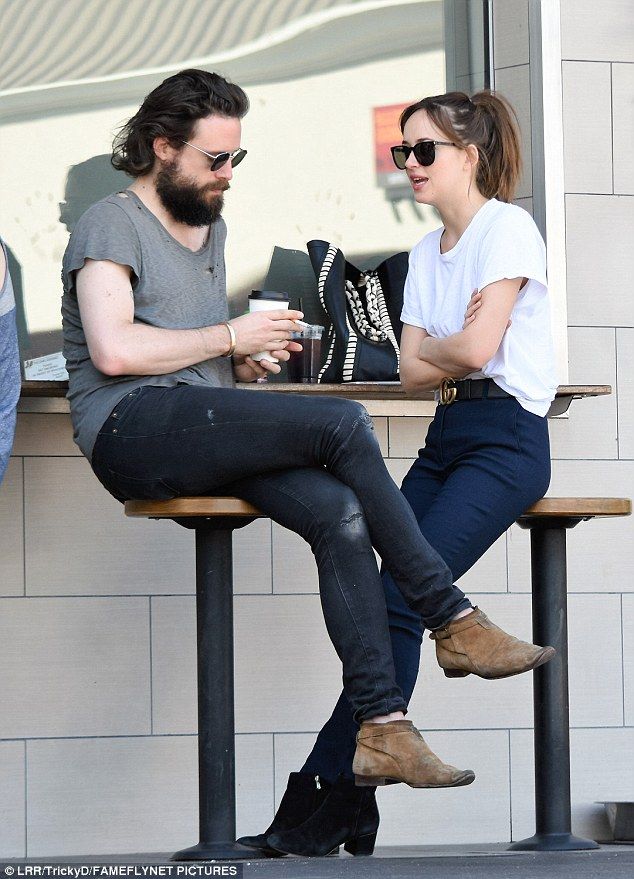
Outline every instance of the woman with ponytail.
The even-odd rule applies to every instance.
[[[392,148],[393,161],[408,177],[416,202],[435,207],[443,225],[425,236],[411,252],[402,316],[401,382],[409,393],[435,389],[438,405],[424,445],[401,487],[415,514],[422,533],[459,579],[532,503],[544,496],[550,480],[550,453],[546,416],[557,387],[551,332],[544,243],[530,214],[511,203],[521,170],[520,142],[513,109],[501,96],[484,90],[471,97],[459,91],[424,99],[408,107],[401,116],[402,143]],[[373,788],[354,788],[352,765],[358,728],[344,692],[303,767],[289,778],[289,784],[270,829],[257,837],[243,837],[239,842],[270,854],[325,855],[343,842],[353,854],[371,854],[379,818]],[[479,609],[471,606],[439,631],[432,632],[437,659],[448,679],[473,674],[488,678],[509,676],[509,669],[487,667],[482,655],[470,646],[480,626],[495,628]],[[423,630],[420,617],[408,607],[389,573],[382,573],[387,602],[396,680],[408,702],[417,679]],[[364,827],[365,849],[358,850],[358,827]]]

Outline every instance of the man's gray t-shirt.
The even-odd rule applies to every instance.
[[[96,369],[90,358],[79,311],[75,286],[76,274],[87,259],[112,261],[130,267],[134,306],[134,322],[167,329],[187,329],[219,324],[228,319],[224,257],[226,226],[221,217],[212,225],[208,241],[198,252],[193,252],[174,239],[156,217],[130,189],[99,201],[85,212],[74,229],[63,259],[62,278],[64,290],[62,301],[64,352],[69,378],[69,396],[75,441],[89,460],[99,431],[118,401],[131,390],[142,385],[169,387],[181,383],[221,387],[234,387],[231,359],[214,358],[170,374],[135,376],[107,376]]]

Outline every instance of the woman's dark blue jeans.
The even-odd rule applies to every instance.
[[[377,550],[406,602],[430,628],[440,627],[470,603],[454,584],[450,570],[420,532],[414,513],[386,470],[369,415],[361,405],[345,400],[180,384],[170,388],[142,386],[122,398],[102,427],[93,450],[92,466],[101,483],[118,499],[167,499],[178,495],[231,494],[248,501],[273,520],[297,532],[309,542],[317,561],[321,601],[328,633],[341,660],[347,711],[351,723],[408,708],[395,677],[384,592],[373,549]]]
[[[458,580],[529,506],[545,495],[550,479],[550,456],[547,420],[524,410],[514,398],[462,401],[438,408],[429,429],[425,445],[403,482],[402,491],[414,512],[421,531],[451,569],[454,579]],[[418,673],[424,622],[404,601],[387,569],[382,576],[385,591],[397,682],[407,702],[411,697]],[[314,748],[301,771],[321,776],[332,783],[341,773],[350,778],[357,730],[346,695],[342,692],[332,715],[319,734]]]

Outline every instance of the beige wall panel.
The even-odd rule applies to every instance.
[[[387,457],[389,453],[388,448],[388,421],[387,417],[375,417],[372,418],[377,439],[381,448],[381,452],[384,457]]]
[[[529,66],[525,65],[498,69],[495,73],[495,89],[510,101],[516,112],[519,122],[522,141],[523,173],[518,186],[516,194],[517,199],[532,196],[532,169],[530,90],[529,77]]]
[[[630,64],[612,64],[613,131],[614,163],[614,192],[620,193],[634,194],[634,168],[631,158],[631,151],[634,140],[634,67]]]
[[[21,741],[0,742],[0,860],[7,858],[21,858],[25,856],[25,744]]]
[[[341,690],[341,666],[327,635],[318,596],[240,596],[235,602],[236,710],[236,728],[237,732],[302,731],[319,728],[330,713]]]
[[[405,476],[414,462],[414,458],[391,458],[385,462],[389,472],[396,485],[400,487]]]
[[[493,0],[493,20],[494,64],[495,68],[510,67],[529,63],[528,4],[528,0]]]
[[[591,730],[571,729],[571,777],[572,831],[579,836],[601,840],[612,838],[601,801],[631,800],[634,783],[634,763],[631,758],[634,751],[634,729],[617,728]],[[513,839],[518,840],[532,835],[535,831],[534,816],[534,765],[532,732],[527,730],[512,730],[511,735],[511,792]]]
[[[0,716],[0,737],[126,735],[150,732],[149,650],[149,615],[147,599],[113,598],[6,599],[0,619],[0,704],[4,707]]]
[[[615,331],[611,328],[595,327],[570,327],[568,331],[569,349],[570,384],[610,384],[614,391],[610,396],[591,397],[573,401],[568,411],[568,417],[548,420],[552,458],[561,459],[613,459],[618,458]]]
[[[62,414],[48,414],[18,413],[17,426],[13,454],[27,456],[66,456],[81,457],[81,452],[73,441],[73,434],[70,416]]]
[[[427,433],[432,420],[431,418],[408,417],[399,418],[395,417],[389,419],[389,457],[399,458],[408,457],[416,458],[419,450],[424,446]]]
[[[152,730],[154,734],[194,734],[197,729],[196,699],[197,695],[197,676],[196,609],[194,596],[156,596],[151,599],[152,641],[152,709],[153,721]]]
[[[263,832],[268,826],[268,822],[263,823],[263,815],[273,814],[273,778],[274,774],[273,749],[273,735],[259,735],[248,734],[236,736],[236,837]]]
[[[315,559],[309,544],[301,537],[283,526],[273,523],[272,531],[273,575],[273,592],[282,594],[318,592],[318,577]]]
[[[489,729],[532,725],[532,677],[526,674],[490,682],[471,675],[462,679],[447,679],[437,663],[434,644],[425,632],[419,679],[410,704],[411,719],[423,728],[429,729],[464,728],[468,729],[481,728]],[[493,622],[515,635],[527,640],[531,638],[531,609],[529,596],[501,596],[470,594],[472,602],[483,609]]]
[[[258,593],[269,594],[272,590],[272,559],[271,536],[271,520],[264,518],[254,521],[244,528],[235,530],[233,534],[233,574],[234,594],[245,593],[249,594]],[[195,592],[195,580],[191,589]]]
[[[0,596],[22,595],[24,591],[24,537],[23,514],[23,461],[19,458],[10,458],[0,490]]]
[[[634,459],[634,328],[621,328],[616,330],[618,391],[619,454],[621,458]]]
[[[630,0],[612,0],[599,8],[594,0],[561,0],[561,26],[562,58],[601,61],[634,61],[634,45],[632,39],[632,8]]]
[[[634,516],[582,522],[567,533],[568,579],[568,592],[634,592],[632,573],[634,567]],[[634,461],[554,461],[553,474],[548,495],[555,497],[634,497]],[[509,564],[509,591],[530,591],[530,546],[528,533],[513,525],[509,534],[508,546]]]
[[[445,761],[462,768],[472,768],[476,774],[476,782],[466,787],[442,790],[415,790],[403,785],[387,786],[378,790],[377,799],[381,815],[377,845],[424,845],[495,842],[509,838],[508,734],[506,730],[492,731],[475,730],[426,732],[421,725],[421,731],[432,749]],[[276,805],[285,790],[289,773],[300,769],[314,742],[315,736],[311,735],[275,735],[275,750]]]
[[[387,786],[380,791],[378,800],[381,811],[382,821],[377,839],[378,845],[404,845],[455,844],[479,842],[498,842],[509,838],[508,731],[483,731],[479,730],[427,732],[422,728],[424,737],[434,752],[447,762],[461,768],[473,768],[477,778],[470,786],[441,790],[416,790],[403,785]]]
[[[137,852],[170,852],[197,842],[197,739],[192,736],[42,741],[28,742],[28,853],[30,857],[111,854]]]
[[[566,221],[568,322],[572,325],[607,326],[634,326],[634,298],[629,295],[629,280],[633,270],[631,232],[634,215],[634,198],[622,196],[590,195],[567,195],[566,200]]]
[[[26,459],[25,514],[27,542],[26,559],[27,593],[32,595],[140,593],[182,593],[194,591],[194,534],[174,523],[125,518],[122,505],[109,495],[95,477],[85,459],[55,458]]]
[[[622,595],[622,602],[623,650],[624,651],[623,664],[624,710],[624,724],[634,728],[634,595]]]
[[[612,155],[611,72],[609,63],[602,64],[568,61],[562,64],[565,185],[565,192],[582,193],[611,193],[613,189],[612,170]],[[584,148],[587,143],[592,143],[592,149]]]

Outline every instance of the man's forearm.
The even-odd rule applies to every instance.
[[[226,354],[230,345],[230,338],[228,330],[223,324],[192,329],[168,329],[145,325],[140,323],[134,323],[121,328],[117,334],[116,350],[108,353],[108,357],[90,354],[97,368],[109,375],[159,375],[171,373],[203,361]]]

